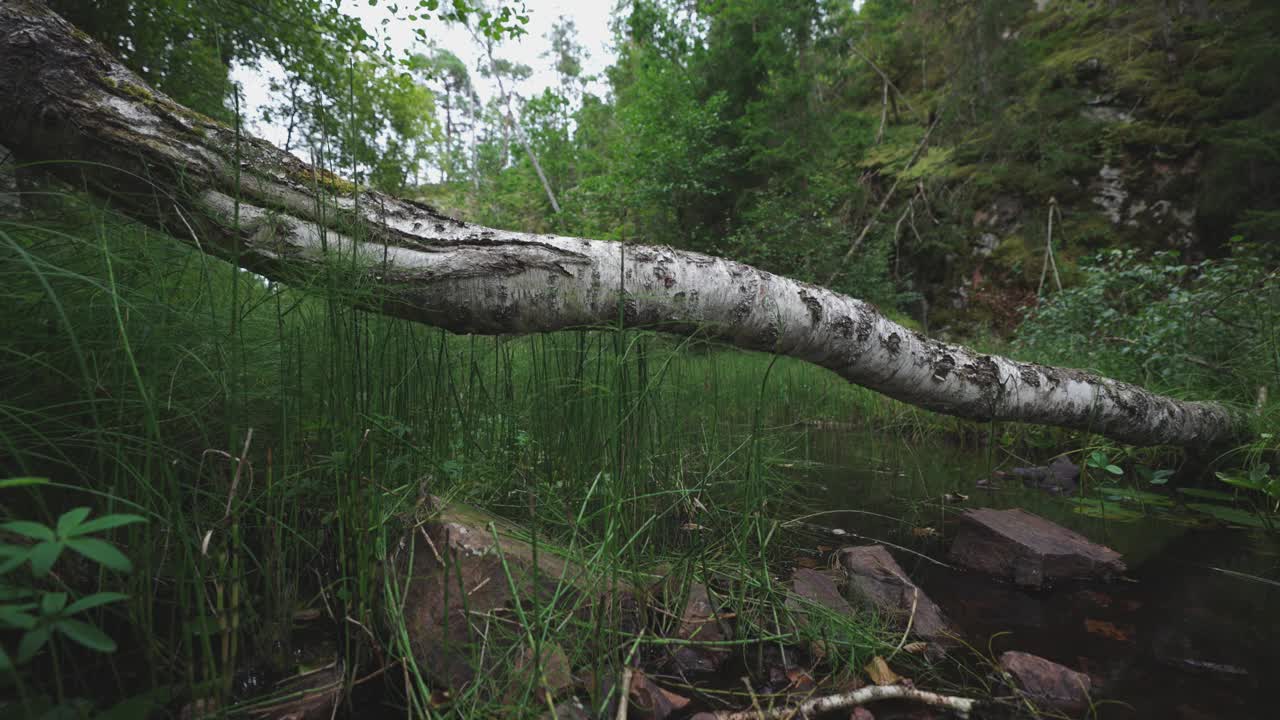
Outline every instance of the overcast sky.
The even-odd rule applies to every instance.
[[[578,29],[578,42],[585,47],[589,55],[584,63],[584,74],[600,76],[613,58],[609,18],[615,0],[525,0],[529,18],[524,37],[514,40],[505,40],[496,51],[496,57],[531,66],[535,73],[515,90],[520,94],[529,97],[557,84],[552,58],[540,57],[551,48],[546,37],[556,20],[563,15],[573,18]],[[366,0],[343,0],[343,10],[349,15],[361,18],[368,31],[385,38],[393,50],[415,52],[427,50],[413,32],[416,24],[392,19],[386,26],[382,19],[391,17],[386,0],[371,8]],[[279,74],[279,67],[264,63],[263,69],[237,68],[232,76],[241,84],[244,95],[246,117],[251,119],[251,129],[256,135],[280,145],[285,142],[284,126],[268,126],[258,121],[259,109],[271,99],[268,78]],[[438,47],[451,51],[470,66],[473,82],[484,100],[497,94],[496,84],[480,76],[478,63],[483,57],[483,52],[463,25],[430,21],[425,23],[428,35]],[[598,82],[591,91],[603,95],[606,86]],[[410,6],[416,3],[404,2],[401,6]]]

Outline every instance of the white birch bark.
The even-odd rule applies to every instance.
[[[274,147],[186,109],[153,90],[99,46],[35,0],[0,1],[0,144],[19,150],[24,160],[59,161],[48,167],[139,220],[272,279],[303,284],[323,268],[345,267],[354,288],[353,301],[367,309],[464,333],[504,334],[625,325],[718,338],[743,348],[793,356],[830,369],[850,381],[923,408],[976,420],[1012,420],[1093,431],[1127,443],[1203,446],[1233,438],[1240,432],[1239,418],[1220,405],[1164,398],[1132,385],[1079,371],[1019,362],[931,339],[892,322],[868,303],[729,260],[678,250],[490,229],[451,219],[424,205],[357,188]]]

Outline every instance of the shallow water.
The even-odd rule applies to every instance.
[[[1015,478],[998,481],[1000,489],[979,488],[978,479],[989,478],[998,461],[984,450],[976,452],[942,444],[917,445],[866,432],[809,431],[805,442],[814,465],[797,471],[801,497],[819,498],[811,511],[848,510],[815,516],[808,521],[859,535],[855,543],[881,540],[901,547],[892,550],[900,564],[952,619],[969,644],[992,657],[1013,649],[1031,652],[1091,675],[1101,718],[1276,718],[1270,686],[1280,666],[1280,541],[1262,531],[1231,528],[1178,508],[1179,493],[1165,492],[1176,503],[1170,507],[1145,506],[1104,494],[1129,521],[1087,517],[1072,500],[1025,488]],[[947,562],[947,549],[958,514],[968,507],[1024,508],[1122,552],[1129,569],[1126,578],[1112,583],[1072,582],[1033,592],[956,568],[939,566],[913,553]],[[966,502],[945,502],[945,493],[968,495]]]

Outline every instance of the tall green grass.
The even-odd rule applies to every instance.
[[[99,708],[155,690],[168,708],[195,702],[230,712],[249,694],[247,670],[281,678],[299,670],[300,623],[334,639],[345,679],[422,715],[538,714],[534,682],[515,668],[474,684],[442,710],[411,656],[388,597],[396,588],[389,561],[421,518],[420,501],[428,494],[473,503],[517,522],[532,537],[585,563],[600,582],[646,587],[660,576],[715,583],[755,637],[775,637],[783,626],[776,563],[790,552],[777,522],[799,504],[776,465],[803,452],[796,429],[803,421],[866,421],[921,427],[921,416],[806,364],[634,331],[606,328],[527,337],[462,337],[353,308],[369,289],[351,286],[342,259],[305,291],[283,287],[215,260],[69,193],[57,218],[0,220],[0,300],[6,341],[0,361],[0,472],[51,478],[51,486],[0,490],[5,516],[51,523],[70,506],[142,514],[149,522],[119,529],[111,538],[133,558],[136,569],[122,579],[59,565],[54,587],[76,594],[110,586],[130,597],[93,615],[121,648],[113,654],[43,652],[19,670],[31,697],[57,704],[84,698]],[[659,638],[615,635],[602,613],[583,621],[580,606],[567,602],[524,608],[529,643],[560,646],[576,667],[599,667],[599,678],[617,677],[628,656],[663,651]],[[873,624],[831,620],[848,666],[889,639]],[[599,656],[602,633],[613,651]]]

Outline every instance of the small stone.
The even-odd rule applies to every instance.
[[[787,606],[794,610],[803,611],[807,605],[817,605],[843,615],[852,615],[853,610],[839,590],[834,580],[827,575],[812,569],[798,568],[792,575],[792,595],[787,602]]]
[[[850,595],[870,605],[883,617],[892,618],[897,626],[904,627],[910,620],[913,635],[929,642],[926,654],[935,658],[943,653],[945,647],[955,645],[956,633],[940,608],[912,582],[883,545],[845,547],[836,554],[848,577]]]
[[[1015,685],[1042,709],[1051,709],[1066,713],[1078,713],[1090,707],[1091,680],[1089,676],[1043,658],[1019,651],[1006,651],[999,659],[1001,668],[1011,677]]]
[[[633,669],[628,690],[629,696],[629,717],[636,717],[645,720],[663,720],[682,710],[690,703],[690,699],[665,689],[651,680],[641,671]]]

